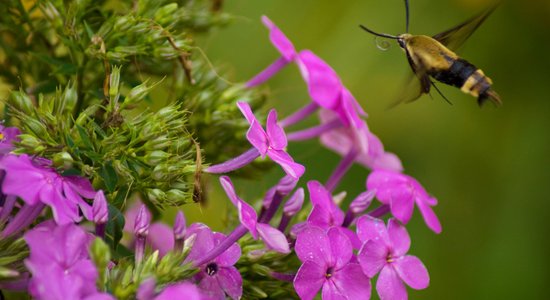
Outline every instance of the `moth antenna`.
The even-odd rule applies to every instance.
[[[410,32],[409,31],[409,1],[407,0],[405,0],[406,16],[406,33]]]

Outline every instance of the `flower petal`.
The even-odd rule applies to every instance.
[[[252,122],[250,127],[246,135],[247,139],[260,153],[263,157],[267,152],[268,148],[268,140],[266,134],[264,130],[258,122]]]
[[[396,220],[392,218],[388,222],[388,234],[392,247],[392,255],[395,257],[400,257],[406,254],[409,250],[411,241],[408,233],[405,227]]]
[[[362,269],[359,264],[351,263],[334,273],[331,280],[336,286],[341,294],[345,295],[345,299],[370,299],[371,293],[371,286],[370,279],[363,273]]]
[[[223,290],[230,298],[235,299],[240,299],[242,295],[242,291],[243,281],[240,273],[235,267],[231,266],[232,267],[225,267],[219,268],[218,274],[216,276],[218,282],[220,286]]]
[[[301,177],[305,171],[305,167],[302,165],[295,162],[289,154],[284,151],[280,150],[268,149],[267,154],[272,160],[280,165],[286,173],[288,175],[293,178],[297,179]]]
[[[147,236],[147,241],[153,250],[158,250],[161,258],[174,248],[174,237],[172,228],[165,224],[161,223],[152,223],[149,227],[149,233]]]
[[[411,218],[413,213],[414,205],[413,193],[409,189],[405,188],[398,188],[393,191],[392,196],[390,200],[390,208],[393,216],[403,223],[403,224],[407,224]]]
[[[389,245],[389,240],[386,227],[384,223],[381,219],[375,218],[368,215],[364,215],[359,218],[356,224],[358,238],[363,242],[371,240],[378,241],[382,242],[384,244]]]
[[[342,232],[341,232],[339,228],[334,227],[329,229],[327,233],[329,239],[329,243],[331,248],[332,260],[329,264],[336,269],[339,269],[343,267],[349,262],[353,255],[353,248],[351,242],[347,236]]]
[[[200,300],[201,296],[198,288],[193,284],[188,282],[176,283],[178,284],[169,285],[163,289],[163,290],[158,296],[153,299],[156,300],[171,300],[180,298],[184,295],[186,300]]]
[[[311,99],[322,107],[331,110],[336,109],[339,104],[343,86],[336,72],[324,61],[309,50],[304,50],[299,53],[299,65],[302,75],[308,86],[308,89]]]
[[[270,146],[274,149],[279,150],[284,150],[287,146],[287,140],[286,135],[283,129],[277,122],[277,113],[273,108],[269,113],[267,119],[266,126],[267,138],[268,136]]]
[[[295,251],[299,259],[303,262],[311,260],[323,266],[331,259],[331,249],[328,238],[324,230],[318,227],[313,226],[309,226],[298,234],[295,246]]]
[[[241,255],[241,250],[239,244],[235,243],[232,245],[215,259],[216,263],[221,266],[226,267],[232,266],[240,259]],[[220,244],[226,237],[223,233],[214,232],[213,235],[214,242],[214,246]]]
[[[396,260],[393,264],[395,270],[401,279],[409,286],[414,289],[424,289],[428,287],[430,281],[428,272],[426,268],[422,262],[418,258],[414,256],[407,255]]]
[[[201,278],[199,282],[198,281],[198,286],[200,290],[202,295],[204,299],[225,299],[225,293],[215,276],[210,276],[205,274],[201,274]],[[205,272],[202,269],[201,272]]]
[[[290,253],[290,250],[288,242],[285,236],[282,232],[277,229],[272,227],[269,224],[259,223],[255,226],[260,236],[268,248],[280,253]]]
[[[255,122],[258,123],[257,119],[256,118],[251,109],[250,105],[246,102],[242,101],[239,101],[238,100],[237,105],[239,109],[243,115],[247,120],[249,124],[251,124]]]
[[[292,60],[296,54],[296,51],[293,44],[275,24],[266,16],[262,16],[262,21],[265,26],[270,30],[270,38],[271,42],[275,48],[279,51],[284,58],[288,61]]]
[[[377,281],[376,288],[381,300],[404,300],[408,299],[407,291],[403,283],[394,269],[390,266],[387,266],[382,269]]]
[[[234,185],[233,184],[231,180],[228,176],[221,176],[219,180],[221,185],[225,192],[228,197],[235,207],[236,206],[237,206],[240,201],[242,201],[238,196],[235,191]]]
[[[429,228],[433,231],[438,234],[442,232],[442,227],[440,222],[437,216],[429,205],[429,204],[422,201],[417,201],[416,204],[422,215],[425,222]]]
[[[363,245],[358,254],[357,258],[364,272],[368,277],[372,278],[386,265],[387,261],[387,257],[389,253],[389,250],[387,246],[379,241],[369,240]]]
[[[214,244],[213,234],[209,227],[203,226],[197,226],[193,223],[189,228],[186,235],[186,240],[193,235],[195,235],[195,239],[187,257],[186,256],[185,262],[196,261],[202,257],[212,249],[214,248]]]
[[[297,293],[302,300],[309,300],[314,298],[323,285],[325,281],[325,274],[326,270],[324,265],[320,265],[313,260],[309,260],[304,262],[298,271],[295,277],[294,282],[294,287]]]
[[[330,279],[323,284],[322,290],[322,294],[321,299],[326,300],[347,300],[348,298],[342,294],[335,284]]]

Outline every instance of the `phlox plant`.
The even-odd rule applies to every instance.
[[[429,271],[419,258],[408,253],[412,241],[406,227],[412,217],[422,217],[428,228],[438,234],[443,230],[434,209],[438,201],[414,178],[406,174],[399,156],[386,150],[380,138],[371,132],[366,122],[367,113],[330,65],[310,50],[298,50],[268,16],[260,17],[279,58],[244,84],[230,84],[221,78],[195,42],[195,38],[230,22],[233,17],[221,11],[222,1],[122,1],[115,7],[111,1],[8,1],[0,6],[2,28],[10,28],[0,35],[0,53],[7,57],[0,79],[13,88],[4,102],[3,120],[0,130],[0,288],[4,295],[49,299],[243,299],[278,298],[367,299],[376,294],[382,299],[408,299],[408,288],[419,290],[429,287]],[[282,68],[294,68],[303,78],[310,100],[290,115],[280,115],[277,101],[272,108],[265,106],[268,95],[263,88]],[[342,157],[328,178],[316,175],[309,182],[302,179],[309,166],[299,161],[291,145],[312,139]],[[230,220],[219,233],[206,222],[187,223],[181,206],[202,205],[207,197],[223,198],[229,205]],[[337,188],[354,163],[365,169],[363,178],[356,179],[363,191],[344,202],[345,193],[337,193]],[[274,166],[280,176],[277,182],[264,192],[261,201],[240,194]],[[310,116],[318,116],[318,124],[305,129],[294,129]],[[172,227],[164,222],[168,210],[177,211]],[[213,185],[219,185],[224,194],[210,194]]]

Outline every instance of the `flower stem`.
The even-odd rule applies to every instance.
[[[326,123],[317,126],[302,130],[293,132],[287,134],[287,139],[290,141],[300,141],[309,139],[317,137],[324,133],[333,129],[341,127],[342,125],[341,120],[336,119]]]
[[[376,218],[379,218],[390,212],[390,206],[386,204],[384,204],[382,205],[367,214],[369,215]]]
[[[0,214],[0,226],[2,226],[6,221],[10,215],[16,202],[16,196],[11,195],[7,195],[5,199]]]
[[[292,217],[293,216],[286,215],[288,214],[283,214],[280,221],[278,228],[281,232],[284,232],[286,229]]]
[[[96,236],[97,236],[103,239],[105,236],[106,227],[106,223],[96,223],[95,228],[95,232]]]
[[[146,240],[146,236],[138,235],[136,236],[134,252],[135,256],[135,262],[136,266],[140,264],[140,263],[143,259],[145,250]]]
[[[17,233],[25,228],[32,223],[41,212],[46,205],[42,203],[37,203],[39,204],[31,205],[25,204],[19,211],[16,215],[8,224],[4,229],[0,235],[0,236],[5,238]]]
[[[310,115],[318,109],[318,105],[316,103],[312,102],[310,103],[294,113],[282,120],[278,122],[279,125],[284,128],[294,124],[304,119]]]
[[[273,217],[281,204],[283,199],[283,195],[279,192],[275,192],[272,200],[269,207],[262,216],[259,221],[259,222],[264,223],[269,223],[269,222]]]
[[[197,267],[202,265],[212,260],[223,253],[225,251],[248,232],[248,229],[242,225],[239,225],[235,230],[228,235],[224,240],[201,258],[193,263],[193,266]]]
[[[208,167],[204,172],[218,174],[223,173],[227,173],[234,170],[238,169],[248,164],[261,155],[256,148],[251,148],[242,154],[234,158],[222,163]]]
[[[285,66],[289,63],[284,57],[280,57],[273,63],[266,68],[253,78],[246,83],[246,88],[251,88],[261,84],[270,78],[283,68]]]
[[[290,273],[281,273],[273,271],[269,273],[272,277],[278,280],[288,282],[293,282],[294,279],[296,274]]]
[[[351,149],[341,161],[325,184],[326,189],[329,191],[333,191],[345,174],[353,164],[356,157],[358,156],[358,152],[354,146]]]

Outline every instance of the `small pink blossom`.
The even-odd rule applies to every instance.
[[[367,177],[367,190],[376,190],[376,197],[383,203],[389,205],[393,216],[404,224],[407,224],[412,215],[415,202],[423,217],[425,222],[430,229],[436,233],[440,233],[442,229],[440,222],[431,207],[437,205],[437,199],[430,196],[417,180],[407,175],[396,172],[384,170],[375,170]]]
[[[79,208],[87,220],[93,220],[93,213],[91,205],[87,203],[84,199],[92,199],[96,196],[96,192],[88,180],[78,176],[60,176],[53,168],[49,167],[50,162],[46,160],[41,160],[45,165],[32,160],[28,155],[23,154],[19,156],[13,155],[7,155],[0,160],[0,168],[6,172],[5,178],[2,187],[2,192],[8,195],[14,195],[19,197],[29,205],[34,205],[41,202],[51,207],[55,221],[59,224],[66,224],[80,221],[81,217],[79,213]],[[25,181],[20,179],[25,177]]]
[[[274,109],[269,112],[266,124],[266,130],[264,130],[252,112],[248,103],[244,102],[237,102],[238,106],[245,117],[250,124],[250,127],[247,133],[247,138],[250,142],[259,152],[262,157],[268,156],[275,162],[279,164],[288,175],[295,179],[296,179],[303,175],[305,169],[302,165],[295,163],[291,156],[286,152],[287,142],[286,136],[284,131],[277,123],[277,114]]]
[[[313,299],[321,288],[322,290],[322,299],[369,299],[371,292],[370,279],[362,272],[361,268],[357,263],[353,262],[353,248],[349,239],[337,228],[332,228],[327,231],[315,226],[311,226],[298,234],[296,242],[295,250],[298,257],[303,264],[298,271],[294,280],[294,286],[297,293],[301,299]]]
[[[362,216],[357,223],[357,234],[363,243],[363,245],[358,254],[358,260],[365,274],[371,278],[380,272],[376,286],[377,292],[382,300],[407,300],[407,292],[403,282],[415,289],[424,289],[428,287],[429,283],[429,275],[423,263],[416,256],[406,255],[410,246],[410,238],[404,226],[394,219],[389,219],[387,229],[383,221],[369,216]]]

